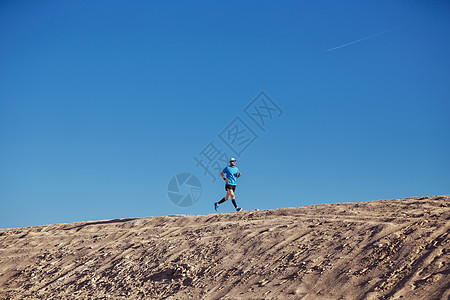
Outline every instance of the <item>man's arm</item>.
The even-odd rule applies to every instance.
[[[220,174],[223,179],[228,183],[228,179],[224,177],[224,173],[222,170],[221,174]]]
[[[237,176],[238,179],[241,175],[240,171]]]

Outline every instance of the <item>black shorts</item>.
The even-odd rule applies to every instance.
[[[233,191],[234,192],[236,188],[236,185],[234,185],[226,184],[225,187],[226,192],[228,189],[232,189]]]

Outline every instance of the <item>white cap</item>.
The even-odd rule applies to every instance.
[[[231,160],[229,161],[235,161],[237,160],[233,157],[229,159]]]

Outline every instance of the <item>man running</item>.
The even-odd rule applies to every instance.
[[[236,158],[230,158],[230,162],[229,160],[230,165],[224,168],[220,175],[225,181],[226,182],[225,189],[227,193],[225,197],[220,200],[219,202],[215,202],[214,205],[215,210],[217,211],[219,203],[220,204],[221,204],[226,201],[231,197],[232,201],[233,204],[237,212],[243,210],[237,206],[234,193],[236,188],[236,181],[241,175],[238,168],[236,167],[235,166],[236,162]]]

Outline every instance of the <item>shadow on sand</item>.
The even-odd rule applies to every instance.
[[[108,224],[117,223],[124,223],[130,221],[136,220],[138,218],[127,218],[125,219],[116,219],[100,221],[87,222],[80,225],[68,228],[64,228],[64,230],[67,230],[78,229],[77,231],[87,226],[96,225]]]

